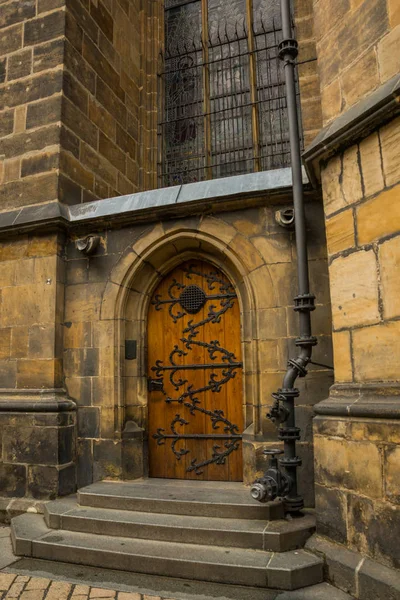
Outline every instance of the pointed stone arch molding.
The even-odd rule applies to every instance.
[[[246,435],[254,440],[261,431],[260,408],[263,403],[260,382],[260,357],[257,309],[276,307],[278,300],[268,265],[264,263],[257,249],[233,227],[229,225],[220,226],[222,222],[211,217],[205,217],[198,228],[172,227],[166,233],[160,223],[151,227],[131,246],[125,252],[110,274],[101,302],[100,319],[113,324],[114,352],[111,368],[113,381],[114,427],[115,434],[128,448],[130,423],[138,412],[145,413],[147,402],[146,351],[145,347],[147,312],[152,293],[163,277],[175,267],[186,260],[203,259],[223,270],[236,289],[241,312],[242,350],[244,366],[244,387]],[[121,458],[125,465],[131,460],[142,465],[143,472],[129,473],[128,466],[123,476],[132,477],[145,474],[145,451],[138,460],[138,431],[136,427],[134,431],[135,459]],[[126,337],[137,340],[137,358],[132,361],[125,361],[124,349]],[[146,445],[146,425],[143,429],[144,449]],[[146,418],[143,413],[141,424],[145,424]]]

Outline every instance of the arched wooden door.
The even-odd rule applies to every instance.
[[[209,263],[198,261],[188,261],[175,268],[159,285],[152,298],[148,315],[149,445],[149,475],[153,477],[207,480],[242,481],[242,448],[241,435],[243,430],[242,369],[240,339],[240,316],[237,296],[233,287],[224,274]]]

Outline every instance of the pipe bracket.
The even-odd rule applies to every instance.
[[[291,57],[292,61],[288,62],[294,62],[294,60],[298,55],[298,43],[296,39],[292,38],[288,38],[281,41],[278,47],[278,55],[281,60],[288,61],[287,55]]]
[[[294,298],[294,311],[315,311],[315,296],[309,293],[305,294],[299,295]]]

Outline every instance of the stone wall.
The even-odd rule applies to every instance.
[[[64,93],[62,120],[65,130],[61,156],[61,181],[60,200],[70,204],[131,193],[141,189],[150,189],[155,186],[156,160],[156,125],[153,121],[157,105],[156,93],[154,89],[158,65],[155,51],[159,32],[159,15],[161,3],[120,0],[66,0],[66,25]]]
[[[322,172],[329,256],[335,355],[335,381],[342,382],[390,381],[400,379],[400,357],[396,350],[400,327],[399,283],[396,274],[400,257],[400,212],[398,199],[400,194],[400,165],[398,161],[398,146],[400,138],[400,118],[397,118],[342,154],[330,160]]]
[[[324,0],[314,0],[314,19],[320,80],[323,118],[325,125],[399,72],[400,64],[398,49],[400,41],[400,10],[397,0]]]
[[[313,5],[312,0],[299,0],[294,3],[294,13],[296,32],[296,37],[299,43],[299,52],[297,60],[299,64],[297,69],[299,81],[301,112],[301,116],[304,138],[304,146],[307,147],[315,137],[322,127],[322,115],[316,44]]]
[[[156,186],[156,122],[157,116],[156,77],[160,25],[159,21],[160,3],[146,1],[144,9],[139,2],[90,0],[60,0],[56,2],[27,0],[19,6],[16,0],[2,2],[0,24],[0,210],[59,199],[67,205],[129,193],[142,189],[149,189]]]
[[[400,334],[399,272],[400,260],[400,166],[398,160],[398,145],[400,137],[400,118],[397,118],[354,146],[330,160],[322,172],[325,206],[332,307],[334,355],[336,391],[331,394],[331,400],[347,397],[347,402],[361,401],[369,395],[374,398],[375,406],[370,408],[370,420],[324,418],[320,415],[315,422],[316,480],[317,505],[319,509],[320,530],[336,540],[397,568],[400,564],[392,532],[398,529],[400,521],[400,499],[395,489],[398,474],[398,459],[400,451],[399,422],[383,419],[385,407],[379,406],[391,397],[398,398],[396,388],[400,379],[400,357],[398,341]]]
[[[392,568],[400,568],[400,556],[398,550],[398,532],[400,525],[399,467],[400,463],[400,421],[392,419],[330,417],[319,415],[314,421],[316,503],[318,519],[317,528],[319,533],[351,549],[368,556]]]
[[[1,3],[0,22],[0,210],[49,201],[58,198],[58,179],[61,106],[62,97],[65,18],[64,2],[50,2],[46,0],[27,0],[23,2],[9,0]]]
[[[5,240],[0,243],[0,271],[1,309],[0,349],[1,353],[0,372],[0,388],[58,388],[62,382],[62,334],[64,283],[63,276],[63,262],[60,256],[62,247],[56,234],[50,234],[45,236],[20,236],[18,240]]]
[[[62,242],[57,234],[42,235],[21,235],[16,239],[3,240],[0,244],[0,438],[0,481],[1,511],[5,510],[10,498],[28,497],[38,499],[53,497],[74,491],[75,483],[75,415],[72,402],[68,401],[62,390],[63,375],[62,368],[63,342],[64,281],[63,277]]]
[[[400,117],[396,115],[399,62],[399,53],[394,49],[400,37],[400,15],[397,2],[343,0],[334,3],[323,0],[315,0],[314,6],[324,122],[329,124],[309,152],[311,171],[319,163],[324,201],[332,308],[335,382],[328,399],[316,406],[317,417],[314,422],[317,521],[319,533],[389,567],[399,567],[398,543],[393,534],[400,525],[400,500],[395,488],[398,477],[400,411],[398,402],[400,391],[399,317],[400,213],[400,164],[398,154],[400,135]]]

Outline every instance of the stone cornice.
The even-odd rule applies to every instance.
[[[314,406],[314,411],[317,415],[332,416],[362,417],[367,418],[396,419],[400,419],[400,383],[353,384],[336,384],[331,387],[330,391],[329,398],[321,402]]]
[[[323,128],[303,154],[303,159],[309,179],[315,185],[320,181],[320,163],[337,153],[342,151],[356,142],[366,137],[376,128],[400,113],[400,75],[397,75],[335,119],[327,126]]]
[[[39,413],[37,412],[56,413],[73,411],[76,409],[76,405],[68,395],[65,389],[60,388],[54,389],[3,389],[0,389],[0,412],[14,412]]]
[[[34,230],[64,229],[84,230],[89,224],[92,229],[113,227],[146,221],[174,218],[195,214],[214,213],[271,203],[292,203],[292,177],[290,168],[285,168],[177,186],[153,190],[76,205],[68,206],[57,201],[39,205],[26,206],[17,210],[0,213],[0,233],[21,233]],[[314,195],[304,170],[303,175],[306,195]]]

